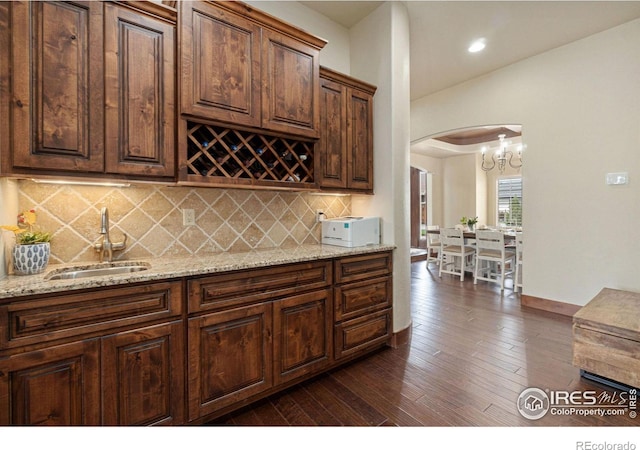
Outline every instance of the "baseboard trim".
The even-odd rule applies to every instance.
[[[521,305],[532,308],[537,309],[572,317],[583,306],[555,301],[522,294],[521,297]]]
[[[410,323],[408,327],[404,329],[397,332],[392,333],[391,341],[390,346],[393,348],[398,348],[407,345],[410,341],[411,336],[412,332],[412,323]]]

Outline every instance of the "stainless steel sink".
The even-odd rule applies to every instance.
[[[45,276],[45,280],[57,280],[72,279],[94,277],[132,273],[147,270],[150,268],[150,264],[146,263],[126,263],[122,264],[114,263],[99,264],[77,267],[71,267],[63,269],[56,269]]]

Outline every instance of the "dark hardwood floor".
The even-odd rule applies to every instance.
[[[276,395],[215,421],[212,425],[289,426],[492,426],[638,426],[640,419],[631,419],[628,413],[622,416],[606,417],[578,415],[547,415],[535,421],[521,417],[516,406],[518,397],[525,388],[536,387],[548,391],[593,391],[620,395],[614,390],[581,378],[578,369],[572,366],[571,318],[520,306],[519,296],[512,291],[510,281],[502,296],[498,287],[482,282],[474,286],[472,276],[460,282],[458,278],[448,275],[438,278],[435,265],[428,271],[422,261],[412,264],[412,336],[409,345],[396,349],[388,348]]]

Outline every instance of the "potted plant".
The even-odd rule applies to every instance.
[[[16,234],[16,244],[12,251],[14,271],[18,274],[27,275],[36,274],[44,271],[49,261],[51,236],[49,232],[35,231],[33,228],[36,222],[36,215],[34,210],[30,210],[24,212],[18,216],[18,228],[13,230]]]
[[[460,219],[461,224],[465,225],[468,227],[469,231],[474,231],[475,226],[478,221],[478,217],[468,217],[464,216]]]

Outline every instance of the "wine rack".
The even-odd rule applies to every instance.
[[[187,174],[190,178],[201,177],[206,180],[238,180],[239,183],[250,184],[296,183],[314,184],[314,143],[281,137],[272,136],[213,125],[187,122]]]

